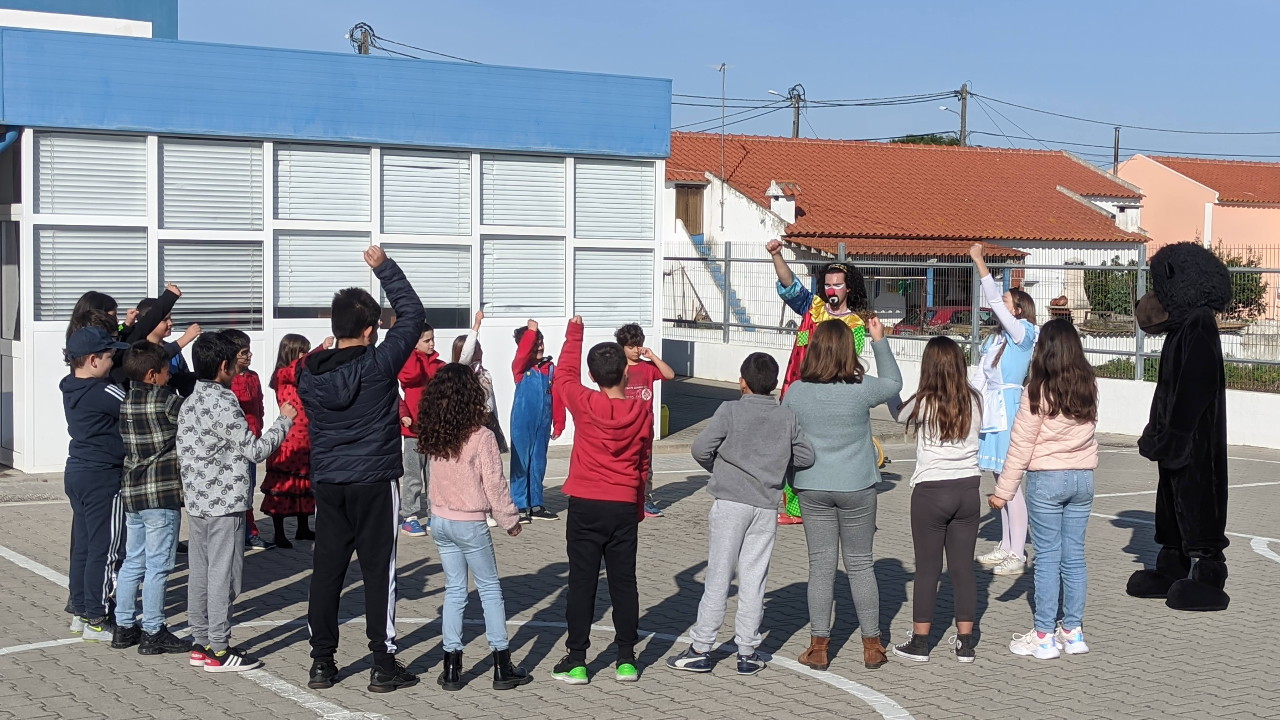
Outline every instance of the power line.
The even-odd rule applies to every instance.
[[[819,135],[813,127],[810,121],[809,122],[807,107],[802,113],[802,117],[805,123],[809,128],[811,132],[813,132],[815,139],[819,139]]]
[[[785,100],[777,100],[761,105],[755,106],[747,109],[725,115],[724,118],[732,117],[767,108],[775,104],[789,102]],[[673,127],[672,130],[678,130],[698,125],[702,125],[712,123],[718,123],[722,118],[718,116],[701,121],[693,122]]]
[[[997,129],[1000,133],[1000,135],[1004,136],[1011,148],[1016,147],[1009,137],[1003,130],[1003,129],[994,119],[983,104],[978,103],[980,108]],[[967,134],[973,134],[971,132]]]
[[[1128,147],[1121,147],[1121,151],[1161,155],[1179,155],[1196,157],[1243,158],[1280,158],[1280,154],[1239,154],[1217,153],[1200,153],[1183,151],[1152,149]],[[1047,139],[1043,141],[1053,144],[1080,147],[1112,149],[1112,145],[1084,143]],[[1020,136],[1006,136],[1007,139],[1029,140],[1039,142],[1043,142],[1035,138]],[[973,131],[973,134],[995,137],[1000,136],[995,133]]]
[[[1015,122],[1010,119],[996,108],[989,108],[1010,123],[1020,131],[1026,135],[1031,137],[1031,134]],[[987,104],[979,97],[975,97],[975,99],[983,109],[984,113],[988,109]],[[1047,150],[1050,149],[1042,142],[1038,140],[1035,141]]]
[[[372,38],[376,41],[384,41],[399,46],[441,57],[473,64],[483,64],[478,61],[464,58],[403,43],[385,38],[374,34]]]
[[[1045,110],[985,96],[972,95],[976,97],[981,97],[992,102],[1033,112],[1071,120],[1101,125],[1153,132],[1200,135],[1222,135],[1227,136],[1238,135],[1242,136],[1263,135],[1280,135],[1280,130],[1266,131],[1213,131],[1161,128],[1126,124],[1087,118]]]

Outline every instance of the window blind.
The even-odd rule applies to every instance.
[[[345,221],[366,221],[370,219],[371,187],[370,152],[367,148],[333,147],[313,145],[279,144],[276,148],[276,217],[282,219]]]
[[[598,327],[614,327],[629,323],[637,323],[643,326],[651,325],[653,318],[653,252],[648,250],[616,249],[577,249],[574,258],[574,313],[582,316],[586,324]]]
[[[654,235],[654,165],[650,163],[594,160],[575,160],[575,235],[580,238],[605,239],[652,239]]]
[[[383,232],[453,235],[468,235],[472,232],[470,155],[396,150],[382,151],[382,218]]]
[[[132,307],[147,294],[147,271],[148,267],[147,230],[140,228],[113,229],[93,228],[41,227],[36,229],[35,308],[36,320],[67,321],[80,295],[92,289],[113,296],[122,308]]]
[[[351,233],[282,232],[276,236],[276,317],[329,317],[334,292],[349,287],[370,288],[371,272],[362,259],[362,253],[371,245],[368,234]]]
[[[191,229],[261,229],[263,225],[263,156],[261,143],[214,141],[166,140],[161,143],[162,182],[161,217],[163,227]]]
[[[425,245],[389,244],[383,246],[389,256],[399,264],[419,296],[427,314],[427,322],[436,328],[465,328],[471,326],[471,247],[456,245]],[[442,338],[440,346],[442,355],[449,355]]]
[[[147,213],[147,154],[145,137],[56,133],[38,133],[36,137],[36,212],[41,213],[146,217]]]
[[[166,241],[160,245],[161,288],[168,283],[174,283],[182,289],[182,298],[175,312],[180,316],[182,325],[197,322],[207,329],[234,327],[250,330],[260,330],[263,326],[263,289],[264,281],[263,250],[261,242]]]
[[[560,158],[509,156],[482,156],[481,199],[482,223],[488,225],[563,227],[565,223],[565,181],[564,160]]]
[[[481,301],[487,314],[522,317],[564,317],[565,311],[565,240],[557,237],[501,236],[483,236],[482,241],[482,278]]]

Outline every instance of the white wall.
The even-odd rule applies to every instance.
[[[664,356],[681,372],[687,372],[695,377],[726,382],[737,382],[741,361],[751,352],[762,351],[772,354],[784,371],[789,357],[789,349],[753,347],[749,345],[667,339],[664,343]],[[1280,425],[1280,394],[1227,390],[1227,412],[1228,442],[1233,445],[1245,445],[1280,449],[1280,436],[1273,429]],[[1099,432],[1137,436],[1141,434],[1146,424],[1156,383],[1100,378],[1098,382],[1100,398]],[[904,397],[912,392],[919,382],[919,361],[903,358],[899,352],[898,363],[904,382]],[[876,375],[875,364],[869,353],[862,359],[870,375]]]
[[[46,12],[0,9],[0,26],[31,29],[141,37],[152,38],[152,22],[143,21]]]

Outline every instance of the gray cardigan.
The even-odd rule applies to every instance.
[[[790,386],[782,404],[793,409],[796,413],[801,429],[813,445],[816,452],[816,462],[810,468],[796,472],[793,487],[798,490],[818,490],[842,492],[855,492],[872,486],[879,481],[875,450],[871,440],[870,409],[896,397],[902,388],[902,377],[887,340],[870,343],[880,377],[864,376],[861,383],[825,383],[819,384],[797,381]]]
[[[716,498],[771,510],[776,508],[780,500],[783,484],[790,467],[807,467],[814,462],[814,449],[801,433],[794,411],[780,406],[773,396],[747,394],[737,401],[722,403],[704,430],[693,442],[691,451],[694,458],[701,466],[713,472],[707,490]]]

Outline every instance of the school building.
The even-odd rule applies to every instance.
[[[281,336],[295,331],[317,343],[329,333],[328,308],[334,290],[351,286],[379,289],[360,252],[373,242],[402,265],[421,297],[444,355],[478,308],[487,312],[482,342],[505,422],[513,392],[511,332],[531,317],[543,323],[548,354],[558,354],[567,317],[583,314],[590,343],[608,337],[618,325],[638,321],[660,348],[661,291],[659,222],[670,139],[670,80],[187,42],[177,39],[177,0],[2,0],[0,4],[0,273],[1,463],[29,472],[61,470],[68,443],[58,382],[67,371],[62,354],[70,310],[85,290],[107,292],[120,303],[120,314],[171,281],[184,291],[173,316],[178,330],[195,321],[207,330],[238,326],[253,337],[254,367],[267,383]]]

